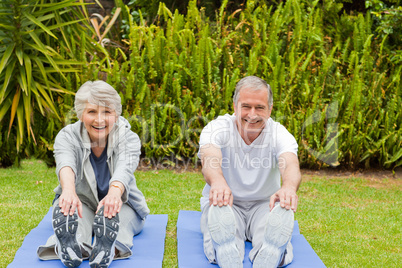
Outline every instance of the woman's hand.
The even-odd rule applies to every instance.
[[[66,166],[61,169],[59,173],[60,182],[62,189],[62,193],[59,198],[59,206],[61,209],[61,211],[66,217],[68,214],[73,215],[77,208],[79,217],[82,218],[82,204],[79,198],[76,193],[75,188],[75,175],[73,171],[70,167]]]
[[[79,217],[82,218],[82,204],[74,189],[64,189],[61,194],[59,198],[59,206],[61,209],[61,211],[66,217],[68,214],[73,215],[75,210],[77,209]]]
[[[119,213],[123,203],[121,197],[124,191],[121,189],[124,189],[124,185],[119,182],[113,182],[109,189],[108,193],[99,203],[99,204],[97,208],[97,212],[103,205],[104,207],[104,216],[109,218],[115,217],[117,213]]]

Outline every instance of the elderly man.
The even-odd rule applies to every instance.
[[[289,264],[293,259],[293,249],[290,241],[294,223],[294,213],[297,209],[298,197],[296,193],[301,182],[301,178],[297,153],[298,146],[294,137],[280,124],[270,118],[273,105],[273,98],[271,88],[264,80],[254,76],[248,76],[239,81],[236,86],[233,105],[235,114],[220,116],[208,124],[203,130],[200,137],[200,147],[198,155],[202,162],[202,172],[206,183],[201,200],[202,215],[201,220],[201,229],[204,241],[204,252],[211,263],[217,263],[220,267],[229,268],[243,267],[243,262],[246,240],[251,241],[253,247],[249,255],[254,268],[280,267]]]

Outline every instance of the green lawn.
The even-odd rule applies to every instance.
[[[401,243],[402,239],[402,217],[401,213],[402,203],[402,180],[391,178],[363,178],[363,176],[326,176],[321,173],[303,172],[303,182],[299,191],[299,208],[296,216],[302,233],[327,267],[400,267],[402,263]],[[0,229],[0,267],[5,267],[12,261],[17,250],[21,245],[25,236],[36,226],[47,212],[53,198],[52,189],[58,184],[53,168],[48,168],[41,161],[25,160],[20,168],[0,169],[0,207],[2,223]],[[139,187],[145,195],[152,214],[169,214],[167,230],[164,263],[163,267],[177,267],[176,224],[179,210],[199,210],[199,199],[204,183],[200,172],[187,172],[181,173],[164,170],[157,171],[142,171],[136,172]]]

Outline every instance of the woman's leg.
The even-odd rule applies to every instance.
[[[76,236],[77,241],[81,248],[82,255],[84,259],[89,257],[89,254],[91,250],[92,232],[92,225],[94,216],[94,212],[88,208],[84,203],[83,205],[83,218],[78,218],[78,226]],[[42,260],[46,260],[59,259],[58,255],[55,252],[56,243],[57,239],[54,234],[49,237],[45,245],[38,247],[37,252],[38,257]],[[53,210],[59,206],[57,199],[53,204]]]
[[[132,253],[131,249],[133,245],[133,237],[141,232],[145,223],[145,219],[141,219],[141,218],[131,207],[126,204],[123,204],[119,213],[120,224],[115,246],[116,248],[116,252],[115,259],[122,259],[130,257]]]

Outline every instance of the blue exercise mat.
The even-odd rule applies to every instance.
[[[219,265],[210,264],[203,251],[203,239],[200,227],[201,212],[197,211],[186,211],[180,210],[177,225],[178,260],[178,264],[179,268],[217,268]],[[297,221],[295,221],[295,225],[291,240],[294,250],[294,258],[293,262],[285,267],[290,268],[319,268],[326,267],[304,237],[299,231],[299,227]],[[248,257],[250,251],[252,247],[250,242],[245,242],[245,255],[243,263],[243,268],[251,268],[252,264]]]
[[[113,261],[110,267],[113,268],[139,267],[154,268],[161,268],[162,266],[164,251],[164,246],[168,216],[166,215],[148,215],[143,229],[141,233],[134,237],[132,250],[133,254],[130,258],[126,259]],[[8,268],[19,267],[65,267],[60,260],[56,260],[42,261],[38,258],[36,253],[38,246],[45,244],[49,236],[53,234],[52,221],[52,208],[48,212],[38,226],[32,230],[25,238],[22,245],[18,250],[12,263],[8,265]],[[89,267],[89,261],[85,260],[79,267]]]

